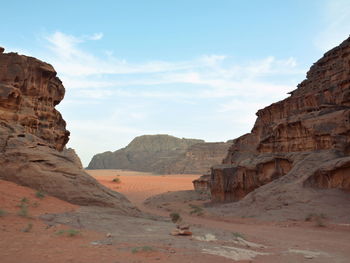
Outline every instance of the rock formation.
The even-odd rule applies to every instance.
[[[94,205],[114,207],[125,213],[133,213],[137,212],[125,197],[118,193],[110,190],[101,185],[94,179],[83,171],[79,159],[72,150],[63,149],[69,138],[69,133],[66,129],[66,124],[61,115],[54,107],[64,98],[65,90],[53,67],[48,64],[31,57],[23,56],[13,53],[0,53],[0,179],[7,180],[42,191],[75,204],[84,205]]]
[[[198,143],[191,146],[187,149],[185,153],[181,154],[164,169],[164,173],[168,173],[169,174],[173,173],[186,174],[201,174],[210,172],[210,167],[217,164],[221,163],[228,150],[230,143],[226,142],[214,142],[212,143],[206,142],[202,143]]]
[[[282,207],[291,202],[310,200],[313,192],[316,196],[316,189],[338,189],[349,191],[350,185],[350,37],[341,44],[328,52],[310,68],[305,80],[299,84],[297,89],[291,92],[289,97],[258,111],[256,121],[251,133],[242,136],[234,140],[222,165],[214,166],[211,173],[210,186],[213,201],[235,201],[244,199],[234,206],[246,209],[253,203],[259,203],[263,207],[271,206]]]
[[[63,155],[64,153],[64,156],[71,160],[78,168],[83,169],[83,166],[81,161],[79,157],[76,153],[74,149],[70,148],[67,148],[65,146],[62,152]]]
[[[195,191],[200,192],[210,192],[210,183],[211,175],[209,174],[205,174],[203,175],[197,179],[192,181],[194,188]]]
[[[229,146],[227,143],[205,143],[203,140],[179,138],[167,135],[144,135],[135,138],[127,147],[113,152],[107,152],[95,155],[89,164],[87,169],[124,169],[148,172],[152,172],[160,174],[189,173],[202,173],[207,172],[212,165],[219,164],[225,155]]]

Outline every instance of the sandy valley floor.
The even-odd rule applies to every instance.
[[[0,262],[104,262],[108,263],[137,262],[282,262],[350,262],[350,226],[348,221],[341,225],[328,222],[326,218],[319,221],[260,222],[252,218],[221,218],[209,213],[206,209],[208,201],[206,195],[197,194],[192,191],[192,181],[197,175],[178,175],[158,176],[137,172],[110,170],[91,170],[87,171],[103,184],[126,195],[135,205],[148,214],[150,219],[126,217],[114,214],[112,210],[93,207],[78,207],[49,196],[42,196],[35,191],[6,181],[0,181]],[[178,212],[191,227],[193,237],[175,237],[168,234],[175,228],[168,216],[173,211]],[[119,182],[113,182],[113,178],[119,178]]]

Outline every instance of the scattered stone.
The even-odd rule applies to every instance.
[[[311,255],[305,255],[304,258],[309,259],[313,259],[315,257]]]
[[[257,251],[252,250],[233,247],[225,246],[221,246],[219,247],[215,247],[202,249],[203,253],[204,253],[221,256],[230,259],[237,261],[246,260],[250,260],[257,256],[262,255],[270,255],[270,253],[259,252]]]
[[[190,226],[187,224],[178,224],[176,225],[177,229],[184,230],[189,230]]]
[[[239,245],[245,246],[249,248],[267,248],[267,247],[261,244],[250,242],[241,237],[237,237],[235,241],[234,239],[232,242]]]
[[[175,231],[174,229],[171,233],[171,235],[176,236],[191,236],[192,234],[192,232],[188,230],[175,229]]]
[[[92,245],[112,245],[113,243],[111,239],[106,239],[104,240],[93,241],[89,243]]]

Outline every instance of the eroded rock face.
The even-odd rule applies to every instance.
[[[65,147],[62,152],[62,154],[75,164],[78,168],[83,169],[83,166],[81,161],[79,157],[76,153],[74,149],[71,148],[67,148]]]
[[[65,91],[61,81],[56,77],[56,73],[52,66],[33,58],[24,56],[20,56],[14,53],[1,54],[0,69],[0,120],[9,123],[14,126],[19,126],[23,128],[23,133],[28,133],[40,138],[45,141],[48,146],[60,151],[68,141],[69,137],[69,132],[65,129],[66,124],[61,115],[54,107],[63,99]]]
[[[199,177],[199,178],[192,181],[195,191],[200,192],[210,192],[210,174],[206,174]]]
[[[65,89],[52,66],[31,57],[21,56],[16,53],[0,54],[0,178],[43,191],[51,195],[79,205],[95,205],[119,208],[122,213],[137,213],[137,211],[124,196],[108,189],[101,185],[83,170],[79,159],[73,150],[63,149],[69,138],[69,133],[66,129],[66,124],[61,115],[54,107],[64,98]]]
[[[213,142],[211,143],[207,142],[202,143],[198,143],[191,146],[187,149],[185,153],[181,154],[164,169],[164,172],[171,174],[171,173],[188,174],[202,174],[210,172],[210,167],[214,165],[221,164],[223,159],[227,152],[230,145],[230,143],[226,142]]]
[[[272,181],[286,181],[300,185],[322,188],[334,188],[350,190],[349,178],[350,178],[348,157],[350,152],[350,37],[340,45],[328,52],[317,62],[310,69],[305,80],[299,84],[297,89],[291,92],[291,96],[279,102],[273,104],[257,112],[258,117],[251,133],[242,136],[234,140],[222,165],[213,167],[210,181],[212,198],[216,201],[236,201],[243,198],[255,189]],[[316,154],[321,154],[319,161],[312,159],[313,169],[304,169],[298,165],[303,161],[306,168],[306,156]],[[300,174],[295,173],[297,167]],[[323,165],[327,160],[327,166]]]

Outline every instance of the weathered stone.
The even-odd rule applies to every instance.
[[[139,213],[124,196],[105,187],[100,184],[83,170],[79,159],[72,149],[63,149],[69,138],[69,133],[66,129],[66,124],[61,115],[54,107],[64,98],[65,90],[53,67],[48,64],[31,57],[23,56],[13,53],[0,54],[0,179],[4,179],[45,192],[48,194],[79,205],[92,205],[114,207],[127,214],[134,214]]]
[[[192,234],[192,232],[188,230],[174,229],[176,230],[173,230],[170,234],[174,236],[191,236]]]
[[[203,175],[197,179],[192,181],[195,191],[200,192],[209,192],[210,190],[210,174],[206,174],[204,175]]]
[[[81,161],[79,157],[76,153],[74,149],[70,148],[67,148],[65,147],[62,152],[62,154],[66,157],[71,161],[75,163],[78,168],[83,169],[83,166]]]
[[[229,142],[213,142],[211,143],[207,142],[202,143],[198,143],[191,146],[187,149],[185,153],[181,154],[164,169],[165,173],[172,173],[195,174],[199,174],[210,173],[210,166],[221,164],[223,159],[226,155],[230,144]]]
[[[273,104],[257,112],[258,117],[251,132],[234,140],[222,165],[214,166],[211,173],[210,184],[212,199],[216,201],[236,201],[243,198],[255,189],[276,180],[282,181],[297,185],[310,186],[320,188],[334,188],[350,190],[350,163],[349,159],[350,149],[350,37],[342,43],[342,44],[328,52],[317,62],[310,69],[305,80],[299,84],[297,89],[291,92],[291,96],[279,102]],[[321,156],[315,159],[308,155]],[[307,168],[309,164],[311,168]]]
[[[178,224],[176,225],[177,229],[184,230],[189,230],[190,226],[187,224]]]

